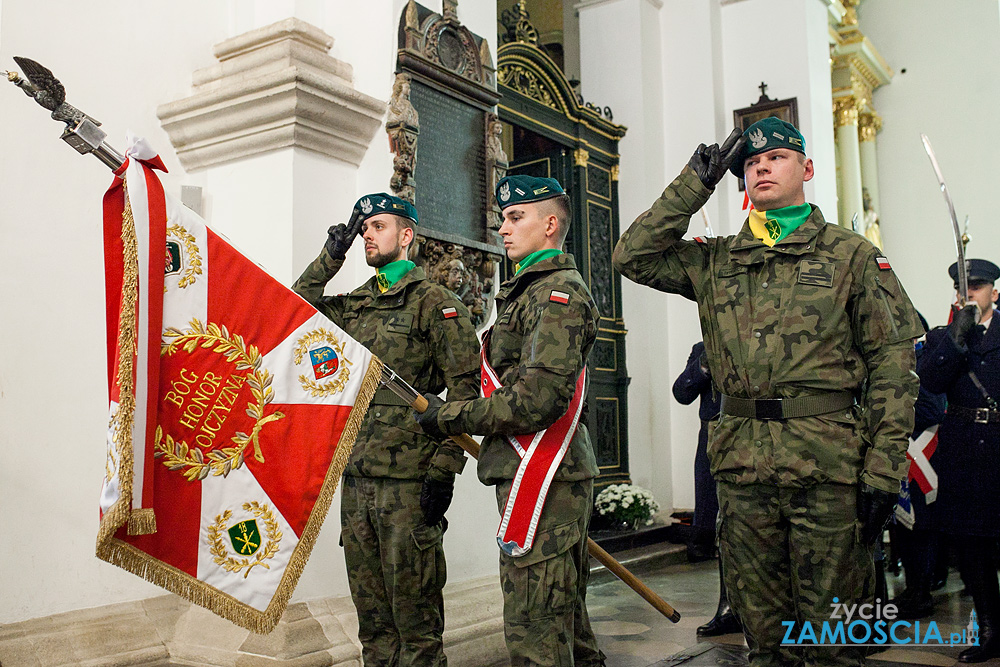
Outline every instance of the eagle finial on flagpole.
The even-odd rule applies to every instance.
[[[4,70],[7,80],[19,87],[28,96],[32,98],[40,105],[50,111],[52,119],[65,123],[66,128],[61,137],[65,141],[81,154],[93,153],[99,159],[114,170],[121,166],[126,158],[103,141],[108,135],[99,128],[100,122],[65,101],[66,95],[65,88],[49,69],[31,59],[15,56],[14,60],[24,73],[23,79],[17,72]]]

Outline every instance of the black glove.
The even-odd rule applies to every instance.
[[[966,338],[968,334],[978,322],[979,318],[979,312],[978,305],[974,302],[966,305],[960,309],[955,309],[953,319],[947,330],[957,346],[964,347]]]
[[[716,143],[709,146],[701,143],[691,158],[688,164],[696,173],[704,185],[710,189],[714,189],[727,172],[729,167],[746,142],[740,130],[736,128],[731,133],[721,147]]]
[[[425,524],[432,526],[436,525],[444,520],[444,516],[452,501],[453,497],[454,481],[443,481],[432,478],[428,473],[423,481],[420,497],[420,506],[423,512]]]
[[[414,410],[414,415],[418,423],[427,434],[439,440],[447,437],[440,429],[437,420],[438,411],[445,402],[435,394],[425,393],[424,396],[428,403],[427,409],[421,413]]]
[[[866,483],[862,483],[858,491],[857,504],[858,517],[862,524],[862,544],[870,549],[874,546],[882,534],[894,510],[898,500],[898,493],[891,493],[873,487]]]
[[[329,228],[328,233],[328,238],[325,245],[326,250],[332,259],[341,260],[345,258],[347,251],[353,243],[355,239],[360,231],[362,224],[361,213],[360,209],[356,208],[352,212],[351,217],[346,225],[342,223]]]

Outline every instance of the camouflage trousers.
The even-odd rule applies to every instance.
[[[731,605],[743,624],[753,667],[800,665],[864,665],[865,648],[854,647],[810,646],[780,646],[788,630],[781,621],[795,621],[792,637],[797,637],[804,622],[809,621],[819,637],[824,620],[832,625],[833,599],[850,604],[874,603],[874,564],[872,551],[861,544],[856,504],[857,489],[854,485],[822,484],[793,488],[759,484],[742,485],[718,481],[720,513],[719,540],[725,581]]]
[[[589,558],[587,536],[593,502],[593,479],[576,482],[552,482],[539,521],[533,546],[529,554],[516,558],[500,551],[500,580],[503,593],[505,639],[512,667],[535,665],[569,666],[576,665],[602,665],[604,659],[591,628],[586,605],[587,584],[589,579]],[[507,481],[496,486],[498,508],[503,511],[512,483]]]
[[[343,479],[341,514],[342,534],[349,584],[359,621],[359,638],[362,644],[364,664],[368,666],[447,665],[442,642],[444,621],[442,589],[446,581],[446,566],[442,546],[443,528],[425,525],[419,502],[422,481],[348,476]]]

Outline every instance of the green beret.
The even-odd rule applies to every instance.
[[[418,214],[414,205],[400,198],[383,192],[366,195],[360,198],[355,205],[355,208],[361,211],[361,221],[382,213],[388,213],[407,218],[418,224]]]
[[[552,178],[545,178],[522,175],[513,175],[502,178],[497,186],[495,195],[498,204],[502,210],[516,203],[530,203],[552,198],[564,194],[564,190],[558,181]]]
[[[805,156],[805,141],[802,135],[792,124],[775,117],[768,117],[754,123],[743,133],[746,143],[730,165],[730,171],[736,176],[740,178],[744,176],[744,163],[746,159],[755,155],[778,148],[785,148],[801,153]]]

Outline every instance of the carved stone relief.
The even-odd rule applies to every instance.
[[[419,133],[419,120],[417,111],[410,102],[410,75],[401,71],[396,76],[390,101],[386,127],[390,143],[390,148],[395,155],[393,162],[393,175],[390,180],[390,187],[393,193],[411,203],[415,201],[415,182],[413,176],[416,162],[417,140]]]
[[[503,148],[501,138],[503,130],[503,124],[495,114],[487,112],[486,116],[487,120],[486,153],[488,181],[487,194],[490,204],[487,216],[487,224],[490,229],[499,230],[502,223],[502,213],[493,196],[500,180],[506,176],[509,164],[507,156]]]
[[[495,255],[457,244],[421,237],[419,241],[419,248],[415,262],[424,267],[429,277],[458,295],[471,312],[473,324],[478,327],[485,323],[493,307],[494,279],[497,267]]]

